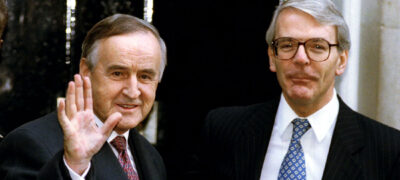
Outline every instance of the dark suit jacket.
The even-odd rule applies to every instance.
[[[243,107],[220,108],[209,113],[206,120],[206,124],[204,132],[204,139],[202,152],[200,157],[204,178],[209,179],[238,180],[259,180],[263,164],[267,150],[279,102],[279,98],[267,103]],[[323,176],[323,180],[351,180],[355,179],[370,180],[381,180],[392,179],[400,180],[400,132],[394,129],[379,123],[351,110],[339,97],[340,107],[339,112]]]
[[[63,135],[62,130],[58,122],[56,113],[54,112],[22,126],[10,133],[6,137],[0,145],[0,179],[66,179],[70,179],[68,171],[63,162]],[[129,136],[129,143],[134,157],[140,180],[166,180],[166,175],[165,168],[161,157],[154,147],[146,140],[134,129],[131,129]],[[105,143],[99,152],[95,155],[91,161],[91,167],[85,179],[101,179],[108,180],[115,179],[122,180],[127,179],[126,175],[109,145]]]

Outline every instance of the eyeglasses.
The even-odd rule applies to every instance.
[[[304,42],[300,42],[299,40],[293,38],[287,37],[283,37],[281,38],[275,39],[272,43],[273,48],[275,56],[279,59],[282,60],[288,60],[293,58],[296,54],[300,45],[303,45],[308,58],[314,61],[320,62],[328,59],[330,55],[331,46],[337,46],[340,44],[330,44],[327,40],[320,38],[316,38],[308,39],[308,40]]]

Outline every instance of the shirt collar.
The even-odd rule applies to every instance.
[[[111,135],[108,137],[107,142],[109,143],[117,136],[124,136],[127,142],[130,142],[128,141],[129,135],[129,131],[128,131],[121,135],[114,131],[112,131]],[[99,128],[103,126],[105,124],[95,115],[94,114],[96,126],[97,125]]]
[[[313,131],[318,141],[320,143],[329,132],[329,130],[336,122],[339,110],[339,102],[336,94],[336,90],[334,89],[332,98],[328,103],[316,112],[311,115],[307,117],[299,117],[288,104],[282,93],[281,96],[275,121],[275,127],[281,137],[283,137],[284,133],[288,128],[291,124],[291,121],[296,118],[304,118],[308,119],[309,123],[310,123],[312,128],[309,130]]]

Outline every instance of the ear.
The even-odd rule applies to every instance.
[[[348,57],[348,52],[349,54],[348,50],[345,50],[340,54],[339,59],[337,63],[336,71],[335,72],[336,76],[339,76],[343,74],[347,65]]]
[[[275,55],[272,48],[270,47],[268,47],[269,64],[270,71],[275,72],[276,72],[275,57]]]
[[[82,77],[87,76],[90,78],[90,73],[91,75],[90,71],[91,72],[87,64],[87,59],[85,58],[81,58],[79,68],[79,73]]]

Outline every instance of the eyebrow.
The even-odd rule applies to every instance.
[[[144,69],[140,71],[143,72],[152,76],[155,76],[156,74],[156,72],[152,69]]]
[[[114,64],[107,68],[107,71],[118,70],[125,70],[130,68],[127,67],[122,65]],[[143,69],[139,71],[147,74],[148,74],[152,76],[156,76],[157,73],[156,72],[154,69],[149,68],[147,69]]]
[[[108,67],[107,66],[107,71],[113,70],[124,69],[129,69],[125,66],[120,65],[116,64],[113,64],[115,65],[112,65]]]

